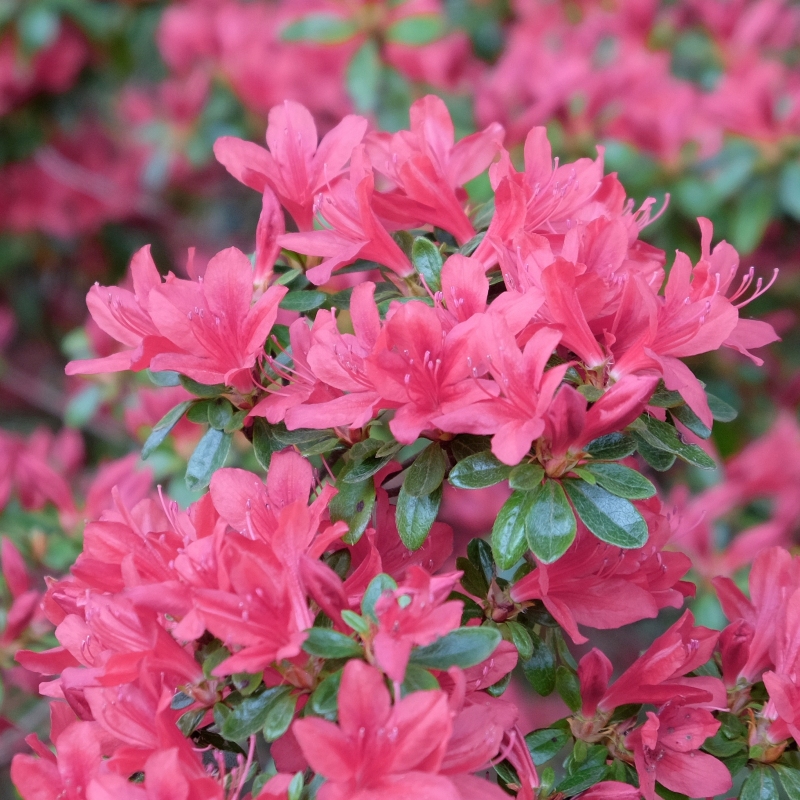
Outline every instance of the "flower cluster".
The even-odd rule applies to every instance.
[[[708,796],[726,792],[745,767],[749,784],[775,780],[769,766],[796,749],[795,599],[798,568],[788,551],[776,548],[758,556],[748,600],[727,577],[715,586],[730,625],[722,634],[697,624],[688,610],[614,681],[611,660],[596,647],[576,663],[566,642],[586,643],[586,629],[610,630],[678,608],[695,593],[689,557],[668,547],[685,531],[686,519],[667,510],[643,471],[667,471],[678,458],[703,469],[715,464],[701,445],[715,418],[730,419],[733,409],[706,391],[681,358],[726,347],[744,354],[777,338],[771,325],[739,315],[744,304],[768,289],[750,272],[737,282],[738,254],[725,241],[711,247],[712,227],[703,219],[700,261],[679,253],[665,278],[665,254],[638,237],[652,218],[652,199],[636,210],[615,174],[604,174],[603,155],[566,165],[554,160],[543,128],[530,131],[519,171],[496,124],[459,140],[444,102],[429,95],[412,104],[409,129],[390,134],[371,130],[368,119],[349,115],[320,139],[310,111],[289,100],[270,110],[266,148],[230,136],[218,139],[214,152],[232,175],[263,196],[253,256],[229,247],[204,264],[191,252],[185,277],[161,276],[147,246],[132,258],[129,288],[93,286],[86,299],[95,326],[118,344],[67,366],[69,375],[146,371],[156,385],[129,414],[128,425],[153,424],[142,454],[153,455],[175,430],[182,447],[194,445],[185,474],[194,498],[185,510],[161,492],[103,487],[104,503],[86,504],[83,549],[66,577],[50,580],[40,606],[14,545],[4,543],[3,568],[20,624],[54,625],[57,646],[18,652],[21,668],[46,678],[39,691],[51,700],[51,750],[37,738],[13,761],[12,776],[24,800],[42,797],[209,800],[436,798],[639,798],[665,791]],[[454,531],[440,516],[446,490],[483,491],[507,487],[488,542],[477,538],[453,561]],[[25,505],[52,501],[75,514],[44,444],[38,458],[20,458],[6,470]],[[524,702],[510,686],[516,666],[538,694],[559,694],[568,716],[525,734]],[[494,192],[489,203],[474,205],[463,187],[484,172]],[[547,763],[569,747],[563,770]],[[185,426],[205,426],[199,442]]]

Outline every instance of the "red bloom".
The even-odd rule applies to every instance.
[[[325,188],[329,188],[345,169],[354,149],[363,139],[368,123],[366,119],[352,115],[346,116],[317,143],[317,130],[310,112],[302,104],[289,100],[270,109],[266,137],[269,151],[255,144],[233,137],[221,137],[215,142],[214,151],[217,158],[237,180],[262,193],[270,188],[292,216],[301,231],[309,231],[313,229],[314,203],[316,195]]]
[[[236,248],[229,248],[211,259],[202,281],[195,282],[170,277],[165,284],[158,285],[150,292],[149,307],[153,322],[159,331],[171,344],[153,358],[151,366],[154,370],[175,370],[203,384],[225,384],[247,394],[253,387],[252,370],[276,319],[278,304],[287,291],[285,287],[274,286],[267,290],[251,308],[253,289],[253,272],[249,259]]]
[[[708,711],[691,707],[669,705],[658,713],[648,712],[645,724],[631,733],[626,739],[626,745],[633,750],[642,793],[646,800],[656,800],[655,781],[661,783],[668,789],[694,797],[701,796],[711,797],[728,791],[732,785],[730,772],[720,760],[698,750],[707,739],[716,733],[720,725]]]

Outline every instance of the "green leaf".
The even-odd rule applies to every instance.
[[[442,497],[442,489],[441,485],[433,492],[427,495],[415,496],[410,494],[402,487],[399,494],[396,510],[396,521],[398,532],[403,543],[408,549],[413,551],[418,549],[423,545],[434,522],[438,513]]]
[[[185,476],[186,483],[190,491],[197,492],[207,487],[215,471],[224,466],[231,444],[232,434],[228,434],[210,427],[199,442],[189,460]]]
[[[491,440],[489,436],[481,436],[469,434],[462,434],[455,437],[450,443],[450,450],[457,463],[472,455],[486,451],[490,448]]]
[[[785,164],[781,170],[779,188],[779,200],[782,208],[785,212],[796,220],[800,222],[800,160],[795,160]]]
[[[499,629],[487,627],[460,627],[430,645],[414,649],[409,662],[430,669],[445,670],[455,666],[465,669],[476,665],[490,657],[502,639]]]
[[[662,472],[669,470],[674,464],[676,459],[676,455],[653,447],[640,437],[634,434],[634,440],[639,453],[648,465],[657,471]]]
[[[541,484],[544,477],[544,469],[538,464],[525,463],[517,466],[512,469],[508,477],[510,488],[519,490],[530,491],[535,489]]]
[[[348,609],[340,611],[342,619],[349,627],[362,636],[370,632],[370,623],[361,616]]]
[[[514,491],[501,508],[492,527],[491,543],[493,555],[498,566],[501,570],[509,569],[522,558],[527,548],[525,517],[531,492]]]
[[[312,290],[298,290],[288,292],[283,298],[279,304],[279,308],[293,311],[302,312],[310,311],[318,308],[325,303],[329,296],[323,292]]]
[[[189,707],[195,702],[194,698],[182,692],[178,691],[173,697],[170,703],[170,708],[174,710],[182,710]]]
[[[198,400],[192,402],[186,414],[187,420],[195,424],[204,425],[208,425],[208,414],[212,401],[208,399]]]
[[[349,544],[353,544],[358,541],[368,525],[375,504],[376,492],[372,477],[357,483],[349,483],[337,480],[337,493],[332,499],[329,505],[330,518],[333,522],[344,520],[349,525],[349,530],[344,539]]]
[[[618,460],[632,455],[636,450],[636,443],[632,436],[619,432],[615,432],[598,438],[592,441],[586,448],[587,453],[597,460]]]
[[[641,515],[629,501],[611,494],[600,486],[593,486],[583,481],[569,479],[563,481],[563,485],[579,516],[590,531],[601,540],[609,544],[628,549],[641,547],[646,543],[648,534],[647,526]]]
[[[338,707],[338,694],[341,682],[343,670],[340,669],[327,677],[320,683],[311,695],[306,709],[315,715],[332,721],[336,720]]]
[[[363,648],[351,638],[342,633],[329,629],[314,627],[307,631],[308,635],[302,646],[305,651],[311,655],[326,658],[355,658],[363,656]]]
[[[603,391],[597,387],[587,384],[577,386],[577,391],[591,403],[594,403],[602,397]]]
[[[680,440],[677,430],[671,425],[656,419],[645,414],[634,421],[631,427],[637,436],[644,440],[651,447],[674,454],[683,460],[701,468],[712,469],[716,467],[715,463],[699,446],[686,444]]]
[[[209,404],[207,415],[209,423],[213,428],[224,431],[230,423],[233,417],[234,409],[230,401],[224,398],[220,398]]]
[[[533,655],[521,664],[524,676],[537,693],[542,696],[549,696],[556,687],[556,668],[555,655],[549,646],[536,633],[529,631],[533,648]]]
[[[277,691],[269,699],[266,712],[266,719],[262,728],[262,734],[267,742],[273,742],[287,731],[294,718],[298,696],[291,693],[291,687],[277,687]]]
[[[650,481],[638,472],[618,463],[595,463],[586,465],[585,469],[593,475],[598,484],[616,496],[631,499],[647,499],[656,495],[656,489]]]
[[[407,664],[407,668],[401,688],[401,694],[404,696],[415,691],[423,691],[440,690],[440,684],[432,673],[417,664]]]
[[[171,371],[163,371],[153,372],[148,369],[145,371],[151,382],[155,385],[161,387],[172,387],[181,385],[180,376],[177,372]]]
[[[501,624],[501,629],[509,634],[503,637],[513,643],[517,650],[521,661],[525,661],[533,657],[533,642],[530,634],[524,626],[515,621],[509,621]]]
[[[179,378],[181,385],[192,394],[201,398],[214,398],[226,393],[227,388],[224,384],[208,385],[199,383],[184,375],[180,375]]]
[[[778,789],[773,771],[767,767],[756,767],[747,778],[742,786],[739,796],[740,800],[776,800],[779,796]]]
[[[466,457],[459,461],[450,472],[448,479],[452,486],[459,488],[472,489],[484,488],[498,483],[508,478],[512,468],[500,462],[490,451],[484,451]]]
[[[575,538],[577,530],[576,519],[562,488],[557,481],[547,480],[531,493],[525,506],[524,517],[527,542],[530,549],[542,561],[549,564],[557,560],[570,546]]]
[[[282,31],[281,36],[284,41],[295,42],[312,42],[320,44],[340,44],[349,40],[358,32],[357,22],[330,13],[320,12],[309,14],[286,26]]]
[[[261,417],[255,417],[252,430],[252,440],[255,456],[260,466],[265,470],[269,469],[272,454],[282,449],[280,445],[272,434],[271,427],[267,421]]]
[[[349,483],[358,483],[373,476],[392,460],[394,453],[390,453],[384,456],[379,457],[375,455],[387,444],[377,439],[371,438],[358,443],[352,447],[348,455],[348,463],[336,479]]]
[[[537,766],[544,764],[556,755],[572,737],[568,728],[547,728],[533,731],[524,737],[533,762]]]
[[[577,712],[581,708],[582,702],[580,694],[580,687],[578,678],[574,671],[563,665],[559,665],[556,670],[556,675],[555,682],[558,693],[567,705],[573,712]]]
[[[685,401],[679,392],[662,388],[652,396],[648,404],[649,405],[662,408],[671,408],[685,404]]]
[[[224,738],[234,741],[240,741],[254,734],[263,727],[266,722],[272,700],[276,696],[289,691],[291,687],[279,686],[264,691],[258,694],[244,698],[231,709],[226,709],[229,713],[223,714],[224,718],[220,727],[220,733]],[[221,706],[220,711],[226,706]]]
[[[231,676],[235,688],[244,696],[249,696],[259,689],[262,683],[263,676],[263,672],[255,673],[246,673],[236,673]]]
[[[679,421],[690,431],[703,439],[709,438],[711,434],[711,429],[703,423],[695,413],[688,405],[684,404],[670,409],[670,413],[675,419]]]
[[[381,65],[379,49],[374,39],[368,38],[356,52],[347,66],[346,77],[346,85],[349,94],[357,111],[362,114],[373,112],[377,106],[379,94],[381,74]]]
[[[714,420],[722,422],[730,422],[736,419],[738,412],[730,405],[716,396],[707,392],[707,400]]]
[[[413,243],[411,253],[412,262],[416,270],[424,279],[431,292],[441,291],[441,272],[443,263],[442,256],[435,244],[425,237],[416,237]]]
[[[609,769],[607,765],[596,766],[590,765],[564,778],[558,785],[556,789],[563,797],[567,798],[576,795],[601,782],[606,778]]]
[[[430,494],[442,484],[447,466],[447,460],[445,455],[438,443],[432,443],[423,450],[410,467],[405,476],[403,486],[407,493],[417,497]]]
[[[789,800],[800,800],[800,771],[780,764],[773,764],[773,767],[776,771],[786,794]]]
[[[377,619],[374,609],[377,601],[386,591],[393,591],[397,589],[397,584],[393,578],[387,574],[383,573],[379,573],[370,582],[362,598],[361,608],[363,616],[368,617],[377,623]]]
[[[467,551],[467,556],[469,560],[481,573],[488,588],[488,586],[495,576],[495,565],[490,545],[482,539],[476,538],[468,542]]]
[[[441,38],[445,32],[444,19],[438,14],[419,14],[402,18],[390,25],[386,32],[387,41],[397,44],[420,46],[429,44]]]

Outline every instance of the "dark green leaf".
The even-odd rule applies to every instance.
[[[562,780],[556,788],[561,795],[566,798],[574,796],[603,781],[606,777],[609,769],[607,765],[597,766],[590,765],[573,773]]]
[[[613,494],[628,499],[646,499],[652,497],[656,494],[656,489],[650,481],[638,472],[618,463],[593,463],[586,465],[585,469],[592,474],[598,484]]]
[[[490,545],[482,539],[475,538],[468,543],[467,550],[467,556],[470,562],[480,570],[488,587],[495,575],[495,566]]]
[[[488,450],[465,457],[457,463],[450,472],[448,479],[451,484],[458,488],[473,489],[484,488],[505,480],[511,472],[511,468],[501,462]]]
[[[461,580],[461,584],[465,590],[476,597],[486,597],[489,589],[489,585],[480,569],[473,564],[468,558],[460,557],[456,559],[456,567],[463,572]]]
[[[512,568],[515,563],[521,559],[527,549],[525,516],[531,492],[514,491],[501,508],[493,525],[491,540],[492,551],[498,567],[503,570]]]
[[[676,455],[667,451],[655,448],[650,445],[642,438],[635,434],[633,438],[639,453],[648,465],[657,471],[662,472],[666,471],[672,467],[676,459]]]
[[[188,463],[185,477],[187,486],[191,491],[196,492],[207,487],[215,471],[224,466],[230,447],[232,435],[209,427],[196,447]]]
[[[586,448],[586,452],[592,456],[595,460],[618,460],[632,455],[636,450],[636,441],[630,436],[620,432],[616,432],[598,438],[592,441]]]
[[[416,270],[424,279],[431,292],[441,291],[441,273],[443,262],[441,254],[435,244],[425,237],[416,237],[412,246],[412,262]]]
[[[684,400],[680,393],[662,388],[655,393],[651,398],[648,405],[663,408],[672,408],[684,404]]]
[[[411,663],[407,665],[405,676],[401,688],[401,692],[403,696],[416,691],[430,691],[440,690],[440,685],[436,678],[426,669],[416,664]]]
[[[722,422],[730,422],[736,419],[738,412],[730,405],[713,394],[707,393],[707,400],[714,420]]]
[[[464,669],[476,665],[490,657],[502,639],[499,629],[487,627],[460,627],[430,645],[414,649],[410,658],[411,663],[430,669],[447,670],[453,665]]]
[[[647,442],[650,446],[676,455],[685,461],[701,468],[713,469],[716,465],[713,460],[698,446],[684,443],[679,437],[678,431],[671,425],[646,415],[642,415],[631,426],[637,435]]]
[[[184,388],[192,394],[201,398],[212,398],[217,397],[223,394],[227,391],[227,387],[223,384],[209,385],[201,384],[181,374],[179,379]]]
[[[157,447],[164,441],[172,429],[186,412],[193,402],[192,400],[183,402],[176,406],[157,422],[153,428],[144,445],[142,451],[142,458],[146,459],[153,451]]]
[[[417,497],[430,494],[441,485],[447,466],[447,460],[445,455],[438,443],[432,443],[422,451],[407,471],[404,480],[403,487],[407,493]]]
[[[263,672],[253,674],[251,673],[236,673],[232,676],[232,681],[236,689],[244,696],[248,696],[254,693],[261,685],[263,677]]]
[[[208,415],[209,409],[212,405],[212,401],[208,399],[204,399],[204,400],[192,401],[186,415],[188,420],[195,424],[205,425],[208,424]]]
[[[530,634],[525,627],[515,621],[510,621],[501,624],[501,628],[504,632],[504,637],[515,645],[521,661],[526,661],[533,657],[533,642]]]
[[[271,426],[263,417],[255,417],[253,422],[252,439],[255,457],[262,468],[268,470],[270,465],[271,455],[281,449],[281,445],[277,441],[272,434]]]
[[[569,479],[562,482],[564,487],[578,514],[588,529],[596,536],[603,541],[621,548],[640,548],[646,543],[648,534],[647,526],[641,515],[629,501],[611,494],[600,486],[593,486],[583,481]]]
[[[213,428],[224,431],[230,423],[233,417],[234,410],[232,404],[224,397],[210,403],[207,414],[209,423]]]
[[[728,757],[746,749],[748,744],[743,740],[732,740],[725,736],[721,729],[714,736],[707,739],[703,745],[703,750],[717,757]]]
[[[762,767],[760,766],[755,768],[747,778],[742,786],[739,796],[740,800],[776,800],[779,795],[774,773],[769,767]]]
[[[693,433],[703,439],[709,438],[711,434],[711,429],[705,425],[688,405],[684,404],[670,409],[671,415]]]
[[[800,800],[800,771],[780,764],[773,764],[773,767],[776,771],[786,794],[789,800]]]
[[[289,687],[281,686],[268,689],[258,694],[243,698],[231,709],[225,709],[230,712],[225,714],[220,727],[220,733],[224,738],[234,741],[240,741],[254,734],[263,727],[267,719],[271,703],[274,697],[289,691]],[[226,707],[222,706],[221,711]]]
[[[320,12],[309,14],[286,26],[281,34],[284,41],[294,42],[298,41],[322,44],[340,44],[347,41],[357,34],[358,28],[355,20],[350,20],[331,13]]]
[[[556,668],[556,675],[555,682],[558,693],[567,705],[573,712],[577,712],[581,707],[582,703],[578,678],[574,671],[565,666],[561,665]]]
[[[350,483],[337,481],[337,493],[332,499],[329,505],[330,517],[333,522],[344,520],[348,524],[349,530],[344,540],[350,544],[356,543],[368,525],[376,499],[376,491],[372,477],[358,483]]]
[[[533,649],[533,655],[521,665],[526,678],[537,693],[542,696],[549,696],[556,687],[556,672],[555,655],[548,645],[534,632],[529,631]]]
[[[549,728],[536,730],[525,736],[525,741],[533,761],[536,766],[546,763],[557,754],[572,737],[568,727],[566,728]]]
[[[262,728],[262,734],[267,742],[273,742],[285,733],[293,720],[298,696],[291,693],[291,687],[277,687],[277,691],[272,695],[268,703],[265,721]]]
[[[249,413],[248,409],[242,409],[234,413],[222,430],[226,433],[233,433],[243,428],[246,419]]]
[[[367,439],[354,446],[349,453],[349,462],[340,474],[338,479],[347,483],[357,483],[372,477],[392,460],[394,453],[390,453],[384,456],[376,457],[376,453],[383,448],[385,443],[375,439]]]
[[[416,46],[429,44],[441,38],[445,32],[444,20],[440,14],[420,14],[403,17],[390,25],[386,32],[387,41],[397,44]]]
[[[442,489],[441,485],[429,495],[416,496],[409,494],[404,487],[400,489],[396,510],[396,520],[398,532],[403,543],[409,550],[417,550],[423,545],[434,522],[438,513],[442,497]]]
[[[472,455],[483,452],[488,450],[491,444],[491,437],[468,434],[462,434],[455,437],[450,443],[451,452],[455,460],[459,462]]]
[[[386,591],[393,591],[397,589],[397,584],[392,577],[384,573],[380,573],[373,578],[369,584],[362,598],[361,608],[363,616],[372,618],[377,623],[377,619],[374,609],[377,601]]]
[[[341,669],[327,677],[320,683],[311,695],[306,709],[306,713],[310,712],[315,715],[333,721],[337,718],[338,694],[342,677]]]
[[[299,290],[288,292],[280,302],[279,307],[283,309],[300,312],[310,311],[319,308],[330,297],[326,293],[313,290]]]
[[[548,480],[531,492],[524,508],[524,518],[527,543],[532,552],[544,563],[552,563],[565,553],[574,540],[577,530],[576,519],[562,488],[558,481]]]
[[[325,658],[355,658],[363,656],[363,651],[361,646],[351,638],[342,633],[329,629],[314,627],[307,631],[308,635],[302,646],[308,654]]]
[[[507,690],[512,678],[512,672],[509,672],[498,681],[485,688],[488,694],[493,697],[500,697]]]
[[[510,488],[520,490],[531,491],[537,488],[541,484],[544,477],[544,469],[538,464],[525,463],[517,466],[512,469],[508,477]]]

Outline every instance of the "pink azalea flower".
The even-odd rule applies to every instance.
[[[214,151],[217,158],[237,180],[262,193],[270,189],[292,216],[301,231],[310,231],[313,227],[315,196],[324,189],[331,186],[344,171],[354,149],[363,139],[368,123],[366,119],[352,115],[346,116],[318,142],[317,130],[311,114],[303,105],[290,99],[270,110],[266,138],[269,150],[235,137],[221,137],[215,142]]]

